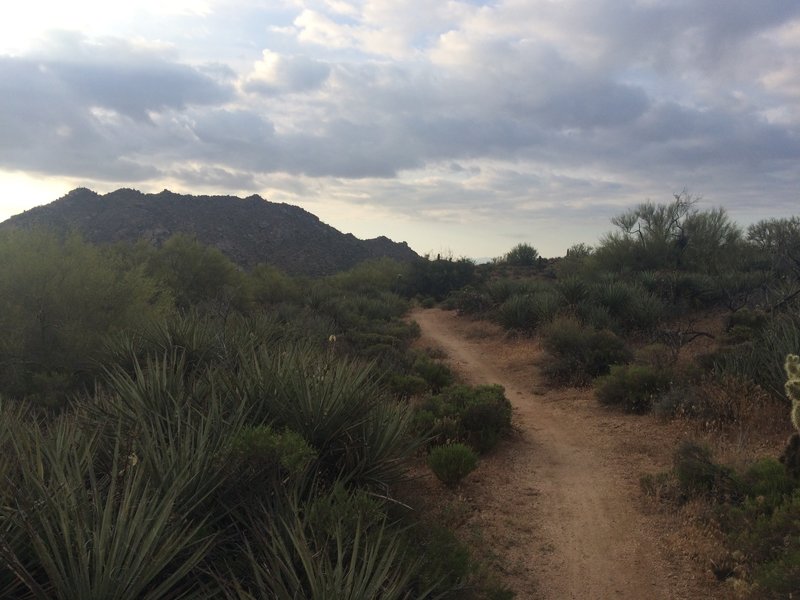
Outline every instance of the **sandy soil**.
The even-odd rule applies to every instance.
[[[416,310],[412,315],[423,331],[420,345],[441,348],[456,371],[469,383],[500,383],[514,406],[515,435],[489,455],[453,495],[465,508],[464,526],[479,532],[474,542],[483,556],[491,556],[503,582],[515,591],[518,599],[606,599],[716,598],[724,596],[704,561],[684,543],[679,518],[652,509],[652,500],[641,497],[639,476],[669,469],[672,452],[683,433],[676,424],[664,424],[651,417],[623,415],[599,406],[588,389],[548,389],[542,383],[535,367],[540,350],[534,340],[509,338],[486,322],[474,322],[438,309]]]

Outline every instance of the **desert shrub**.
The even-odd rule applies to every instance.
[[[758,331],[762,329],[768,324],[769,318],[764,311],[744,308],[740,310],[732,313],[726,318],[726,329],[730,329],[734,327],[740,326],[748,328],[754,331]]]
[[[406,273],[398,285],[406,297],[420,296],[425,297],[431,297],[438,301],[444,300],[452,291],[460,289],[475,282],[476,278],[476,271],[474,262],[466,258],[456,260],[443,258],[438,258],[434,260],[425,257],[409,264]]]
[[[105,336],[111,333],[139,327],[149,320],[158,318],[170,312],[172,300],[154,280],[137,267],[122,268],[109,253],[74,236],[63,239],[42,231],[12,231],[0,233],[0,331],[0,391],[9,396],[37,398],[41,403],[57,408],[62,408],[68,395],[84,387],[92,387],[91,370]]]
[[[594,285],[591,290],[591,295],[595,302],[606,307],[613,316],[618,317],[626,315],[638,292],[636,286],[615,278],[610,278],[605,281]]]
[[[243,544],[245,565],[229,567],[229,571],[237,570],[234,581],[222,586],[224,597],[239,600],[258,598],[325,600],[332,598],[351,600],[370,598],[385,600],[401,600],[410,596],[419,563],[409,557],[402,533],[392,528],[385,515],[371,500],[359,492],[343,493],[337,486],[307,504],[295,498],[276,509],[281,518],[275,518],[276,507],[265,507],[241,516],[243,529],[247,535]],[[414,597],[430,598],[430,590],[420,590]]]
[[[671,384],[672,372],[648,365],[616,365],[611,367],[610,374],[600,378],[596,383],[595,395],[602,404],[620,407],[626,412],[641,413],[647,412],[652,408],[654,399],[667,390]]]
[[[709,448],[691,441],[683,441],[676,451],[674,458],[674,469],[681,491],[685,497],[708,497],[720,500],[738,498],[741,494],[741,484],[731,468],[715,463]]]
[[[691,403],[684,403],[680,408],[680,414],[700,420],[706,429],[724,430],[731,428],[741,431],[743,434],[749,431],[761,431],[775,425],[768,422],[773,420],[776,412],[784,412],[777,402],[749,378],[733,375],[714,376],[710,375],[702,378],[695,388],[696,392]]]
[[[653,400],[652,411],[655,416],[667,419],[679,415],[689,415],[698,407],[702,405],[701,394],[698,386],[686,382],[681,381],[675,382],[665,391],[657,395]]]
[[[713,276],[707,274],[672,270],[674,271],[646,271],[638,274],[636,280],[644,289],[653,294],[667,304],[683,310],[709,308],[718,304],[723,299],[718,289],[718,280]]]
[[[298,303],[302,297],[301,285],[298,280],[287,275],[274,266],[259,263],[250,274],[250,286],[253,299],[259,306],[271,306],[283,302]]]
[[[18,475],[12,483],[13,505],[4,508],[3,527],[13,523],[13,528],[25,532],[26,541],[23,554],[3,543],[2,556],[4,564],[31,565],[21,578],[31,597],[88,600],[140,598],[173,598],[198,592],[197,585],[185,577],[208,554],[213,538],[198,520],[193,520],[180,502],[181,487],[153,485],[151,471],[139,464],[118,439],[108,448],[109,464],[103,464],[102,438],[95,433],[83,431],[75,418],[63,417],[45,427],[32,426],[13,433],[14,454],[19,466]]]
[[[419,407],[416,422],[420,432],[431,436],[433,443],[446,444],[456,441],[466,443],[479,452],[484,453],[492,449],[502,437],[510,431],[512,410],[510,402],[505,396],[503,388],[498,385],[484,385],[478,386],[456,385],[445,389],[441,394],[429,398]]]
[[[790,598],[800,584],[800,493],[796,488],[793,492],[770,496],[749,494],[743,502],[723,505],[718,511],[721,528],[726,535],[726,544],[731,551],[741,557],[753,596],[760,598]],[[774,466],[764,463],[759,469],[761,473],[759,478],[767,481],[764,491],[776,493],[785,484],[781,481],[779,472]]]
[[[789,474],[783,464],[772,458],[764,458],[749,466],[742,476],[742,481],[747,495],[753,498],[761,497],[767,502],[774,506],[778,504],[787,496],[800,486],[800,482]]]
[[[626,329],[638,331],[650,331],[663,321],[667,314],[667,309],[663,302],[655,296],[645,292],[641,292],[633,297],[626,316],[619,315],[619,322],[623,324]]]
[[[768,315],[762,311],[745,308],[730,314],[726,319],[725,326],[725,333],[722,342],[727,345],[731,346],[753,341],[765,327],[769,321]]]
[[[650,329],[663,319],[666,314],[666,309],[662,301],[654,295],[639,285],[612,277],[588,287],[588,302],[604,307],[608,313],[621,328],[628,331]]]
[[[544,291],[536,294],[517,294],[510,297],[498,308],[497,315],[500,324],[506,328],[527,331],[532,331],[541,325],[546,323],[554,318],[561,305],[560,297],[552,291]]]
[[[498,306],[514,295],[531,295],[550,289],[549,285],[541,281],[530,278],[517,279],[505,278],[497,278],[485,283],[483,287],[487,296],[493,304]]]
[[[536,266],[539,260],[539,253],[535,248],[528,244],[524,243],[520,243],[513,248],[505,255],[504,260],[506,264],[513,266]]]
[[[478,458],[476,453],[469,446],[459,443],[433,447],[426,461],[439,480],[449,486],[455,485],[476,468]]]
[[[180,233],[174,235],[148,257],[146,264],[146,272],[168,289],[175,301],[175,305],[180,311],[197,310],[218,315],[226,315],[233,311],[247,311],[252,301],[250,282],[245,274],[240,271],[235,264],[216,247],[204,245],[189,235]]]
[[[561,296],[565,304],[569,306],[577,306],[586,299],[589,293],[588,285],[584,279],[574,276],[559,279],[555,286],[556,289]]]
[[[620,328],[618,322],[611,314],[607,307],[595,303],[590,301],[584,300],[574,307],[574,312],[576,316],[583,325],[601,330],[605,329],[614,331]]]
[[[230,385],[235,396],[246,399],[252,422],[269,422],[279,429],[287,428],[301,435],[318,454],[310,469],[323,479],[346,481],[351,484],[383,485],[397,478],[403,470],[403,461],[415,451],[419,443],[410,432],[411,408],[391,402],[383,397],[383,388],[372,367],[350,359],[334,357],[309,347],[290,347],[270,351],[264,350],[243,360],[236,378]]]
[[[748,378],[778,399],[785,398],[784,392],[785,374],[783,365],[786,355],[796,353],[800,345],[800,316],[793,314],[783,314],[770,320],[751,341],[722,349],[711,358],[714,371],[720,374],[734,375]]]
[[[407,400],[413,397],[421,395],[429,389],[428,383],[421,377],[417,375],[405,375],[397,373],[393,373],[389,375],[387,383],[391,392],[401,399]]]
[[[436,300],[434,298],[430,297],[424,297],[420,302],[421,307],[427,309],[434,308],[436,304]]]
[[[383,292],[399,292],[400,284],[406,276],[408,269],[407,265],[396,260],[386,257],[365,260],[347,271],[340,272],[326,278],[329,283],[339,289],[348,292],[366,293]]]
[[[417,576],[419,588],[441,590],[446,592],[444,597],[448,598],[463,594],[463,588],[474,567],[468,548],[448,529],[439,525],[432,525],[424,527],[418,526],[413,529],[414,538],[412,542],[416,548],[421,549],[421,563],[419,572]]]
[[[513,295],[501,304],[497,311],[497,317],[500,324],[507,329],[517,329],[530,331],[534,329],[538,323],[538,317],[534,305],[533,297],[529,295]]]
[[[542,329],[542,344],[547,353],[542,364],[543,371],[548,378],[555,383],[564,384],[585,385],[598,376],[608,374],[611,364],[623,364],[631,361],[632,355],[623,340],[610,331],[584,327],[574,319],[559,318]]]
[[[472,286],[466,286],[465,288],[451,292],[445,301],[444,308],[451,310],[457,310],[461,313],[466,314],[480,314],[490,309],[492,305],[492,301],[485,292],[479,290]],[[423,307],[426,307],[423,300]]]
[[[301,435],[289,430],[278,433],[267,425],[243,427],[232,439],[229,459],[235,466],[235,470],[245,470],[254,474],[253,479],[260,479],[272,473],[294,475],[300,474],[317,455]]]
[[[446,387],[452,384],[454,377],[450,368],[443,362],[432,359],[427,353],[419,353],[412,364],[412,373],[422,378],[432,392],[437,393]]]

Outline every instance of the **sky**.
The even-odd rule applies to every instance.
[[[520,242],[532,244],[545,256],[560,256],[574,243],[595,244],[611,227],[610,218],[643,201],[668,202],[684,188],[699,199],[699,208],[722,206],[741,224],[800,213],[800,2],[793,0],[131,0],[121,3],[102,0],[26,1],[4,8],[0,26],[0,220],[84,186],[105,194],[120,187],[199,194],[260,195],[269,200],[299,205],[340,230],[366,239],[383,234],[422,253],[475,257],[498,257]]]

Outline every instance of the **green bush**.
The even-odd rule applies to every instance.
[[[537,266],[539,259],[539,253],[535,248],[528,244],[524,243],[520,243],[513,248],[505,255],[504,260],[506,264],[513,266]]]
[[[574,309],[575,314],[581,323],[585,326],[600,330],[608,330],[615,331],[620,329],[618,322],[611,314],[607,307],[595,303],[587,300],[583,300]]]
[[[401,399],[407,400],[413,397],[421,395],[429,389],[428,383],[422,377],[415,375],[404,375],[396,373],[389,374],[388,384],[389,388],[395,395]]]
[[[647,412],[652,408],[654,400],[670,388],[672,376],[671,372],[648,365],[616,365],[611,367],[610,374],[602,377],[596,382],[595,394],[602,404],[620,407],[626,412],[641,413]]]
[[[244,565],[229,565],[227,577],[235,570],[234,581],[222,586],[223,597],[233,600],[251,600],[255,598],[326,600],[332,599],[351,600],[378,598],[385,600],[402,600],[410,597],[419,563],[410,557],[402,533],[392,528],[385,515],[372,500],[360,492],[347,493],[338,486],[305,504],[295,498],[277,507],[263,506],[257,510],[239,515],[242,522],[240,526],[247,534],[243,544],[243,552],[231,553],[237,555],[244,554]],[[431,596],[430,590],[420,590],[414,597],[425,599]]]
[[[499,278],[487,282],[483,287],[492,305],[499,306],[513,295],[534,295],[543,291],[550,289],[550,285],[538,280],[530,278],[519,279]]]
[[[555,285],[557,291],[562,297],[565,304],[569,306],[577,306],[587,298],[589,291],[588,286],[584,279],[574,276],[570,276],[559,280]]]
[[[504,328],[526,331],[533,331],[538,327],[552,320],[561,306],[561,298],[554,292],[549,290],[533,294],[515,294],[508,298],[498,309],[497,314],[500,323]]]
[[[204,245],[189,235],[180,233],[174,235],[147,258],[146,272],[168,289],[174,298],[176,307],[181,311],[198,310],[221,316],[227,315],[234,311],[243,311],[248,309],[252,301],[250,282],[245,274],[240,271],[235,264],[216,247]]]
[[[285,428],[300,434],[317,453],[311,469],[325,480],[340,480],[363,485],[384,485],[400,476],[404,468],[404,462],[418,447],[419,442],[410,432],[412,414],[409,406],[396,404],[384,398],[382,385],[371,367],[354,360],[334,357],[307,346],[265,350],[242,360],[236,379],[230,385],[235,396],[247,399],[251,419],[257,422],[269,422],[278,428]]]
[[[431,391],[437,393],[446,387],[452,384],[454,377],[450,368],[443,362],[432,359],[427,353],[420,353],[416,358],[412,366],[412,373],[424,379]]]
[[[427,309],[434,308],[436,305],[436,301],[434,298],[430,297],[426,297],[421,300],[420,304],[423,308]]]
[[[666,308],[661,300],[638,285],[616,278],[610,278],[589,288],[589,297],[592,302],[607,309],[610,316],[626,331],[648,330],[655,326],[666,315]]]
[[[65,600],[97,600],[139,598],[174,598],[200,591],[185,577],[208,555],[213,539],[208,530],[189,515],[194,508],[181,502],[183,486],[162,486],[153,483],[154,473],[117,439],[107,448],[101,436],[83,431],[77,420],[71,416],[59,419],[45,428],[33,426],[12,433],[14,452],[19,469],[12,486],[13,504],[4,508],[2,527],[25,532],[25,541],[15,549],[3,541],[2,560],[4,564],[31,565],[23,580],[31,597],[54,598]]]
[[[800,588],[800,492],[795,488],[794,492],[778,496],[750,495],[741,503],[731,503],[721,506],[717,511],[722,529],[726,536],[726,544],[731,552],[741,556],[754,597],[779,599],[789,597]],[[766,468],[771,474],[761,481],[767,480],[767,490],[775,492],[786,484],[781,483],[777,471],[771,466]]]
[[[796,352],[800,346],[800,315],[790,313],[776,316],[760,329],[753,339],[747,342],[724,348],[711,357],[714,371],[719,374],[732,375],[749,378],[778,399],[784,399],[785,372],[783,368],[785,357]]]
[[[231,454],[230,458],[234,463],[254,472],[261,476],[269,472],[281,471],[294,475],[300,474],[316,456],[315,451],[308,445],[303,437],[293,431],[287,430],[281,433],[277,433],[268,426],[263,425],[252,427],[245,427],[236,434],[231,443]]]
[[[683,441],[677,450],[674,457],[674,469],[682,493],[687,497],[708,497],[720,500],[727,500],[739,498],[742,492],[742,484],[735,475],[732,469],[714,462],[709,448],[690,441]]]
[[[476,269],[473,261],[466,258],[456,260],[439,257],[433,261],[428,256],[413,262],[408,267],[406,273],[398,285],[406,297],[431,297],[438,301],[442,301],[453,291],[474,283],[476,278]]]
[[[490,451],[504,435],[510,431],[512,410],[510,402],[505,396],[503,386],[495,385],[470,386],[464,385],[455,385],[447,388],[440,394],[428,399],[418,407],[415,419],[418,433],[431,436],[432,442],[441,445],[457,441],[466,443],[479,452],[484,453]]]
[[[741,477],[748,496],[755,498],[762,497],[773,506],[779,504],[784,497],[790,495],[800,484],[796,479],[789,474],[783,464],[772,458],[764,458],[751,465]]]
[[[631,361],[632,355],[623,340],[610,331],[584,327],[577,320],[566,318],[559,318],[543,328],[541,340],[547,354],[542,363],[543,372],[553,383],[579,385],[586,385],[598,376],[607,374],[612,364],[623,364]]]
[[[0,234],[0,391],[11,397],[31,397],[51,406],[61,407],[69,394],[93,384],[91,372],[105,336],[128,329],[135,329],[152,319],[159,319],[171,309],[171,298],[139,267],[121,267],[110,253],[92,245],[73,235],[63,239],[43,231],[10,231]]]
[[[422,590],[431,588],[448,592],[462,588],[474,567],[468,548],[448,529],[441,526],[434,525],[427,527],[416,527],[414,533],[416,538],[413,543],[422,550],[420,570],[418,576],[419,586]],[[451,594],[447,594],[444,598],[450,598]]]
[[[455,443],[433,448],[428,457],[428,464],[439,480],[449,486],[455,485],[476,468],[478,458],[476,453],[469,447],[460,443]]]
[[[490,297],[486,293],[471,286],[467,286],[461,289],[451,292],[442,305],[442,307],[448,310],[456,310],[463,314],[481,314],[490,310],[492,306],[492,302]]]

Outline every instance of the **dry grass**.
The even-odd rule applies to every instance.
[[[778,456],[792,430],[788,416],[789,410],[786,403],[776,400],[755,384],[743,378],[728,376],[722,378],[708,379],[701,382],[698,393],[704,404],[700,409],[700,418],[694,418],[687,422],[687,428],[694,432],[694,436],[711,446],[716,457],[723,462],[735,467],[740,467],[764,456]]]

